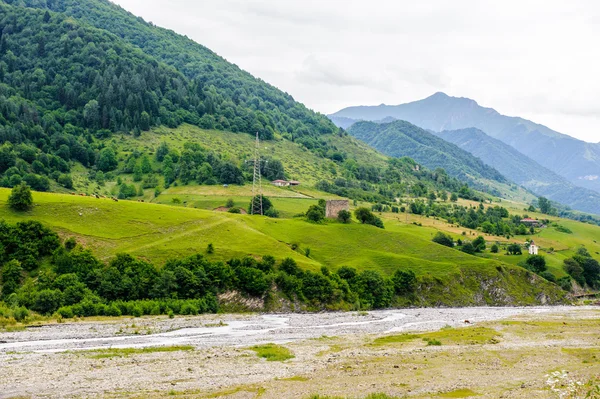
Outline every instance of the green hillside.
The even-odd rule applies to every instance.
[[[265,145],[263,171],[265,179],[300,178],[306,186],[315,186],[332,194],[368,201],[391,201],[410,192],[421,195],[430,191],[457,192],[462,186],[443,171],[416,170],[413,160],[390,160],[349,138],[324,117],[310,111],[287,95],[242,71],[205,48],[181,36],[146,23],[106,1],[89,0],[82,2],[0,2],[2,34],[0,41],[0,141],[0,186],[11,187],[23,181],[38,191],[72,190],[108,194],[122,198],[148,198],[174,185],[245,184],[251,177],[248,161],[253,149],[253,137],[258,131]],[[24,7],[23,3],[56,11]]]
[[[205,253],[209,260],[228,260],[234,257],[274,255],[278,260],[290,256],[304,269],[318,271],[324,266],[331,270],[337,270],[342,266],[349,266],[359,270],[374,270],[390,277],[396,270],[413,270],[421,282],[423,291],[418,294],[417,304],[522,304],[535,303],[542,292],[552,301],[561,299],[560,289],[539,278],[532,280],[526,270],[493,260],[472,256],[431,242],[416,226],[391,227],[385,230],[355,223],[349,225],[333,222],[314,224],[303,219],[275,219],[232,214],[184,207],[102,199],[65,194],[34,193],[35,207],[25,214],[12,212],[5,204],[10,191],[2,189],[0,193],[0,216],[7,221],[38,220],[59,232],[62,237],[72,237],[106,261],[111,259],[118,253],[126,252],[161,267],[167,259],[179,259],[197,253]],[[281,198],[299,209],[309,205],[306,199]],[[214,253],[206,254],[207,244],[213,244]],[[274,206],[280,206],[279,198],[273,197]],[[489,285],[481,285],[480,281],[488,281]],[[454,293],[448,297],[444,291]],[[305,255],[310,247],[310,256]]]

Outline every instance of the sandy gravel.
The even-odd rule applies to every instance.
[[[445,326],[469,326],[475,323],[494,321],[511,318],[545,319],[572,317],[585,314],[600,317],[597,307],[531,307],[527,308],[480,308],[408,309],[359,313],[355,312],[343,313],[257,315],[209,315],[169,319],[164,317],[129,318],[107,321],[85,321],[57,324],[0,334],[0,398],[21,397],[90,397],[127,396],[143,392],[140,397],[147,397],[153,392],[160,398],[170,391],[213,392],[233,387],[261,384],[300,375],[317,375],[351,359],[357,359],[372,351],[364,348],[365,338],[395,332],[437,330]],[[98,359],[83,351],[100,348],[166,346],[191,344],[197,350],[141,354],[125,357]],[[265,362],[247,348],[253,345],[268,342],[284,343],[297,356],[289,362]],[[231,397],[256,397],[256,392],[241,390]],[[547,345],[543,342],[514,341],[512,345]],[[337,354],[338,343],[347,349]]]

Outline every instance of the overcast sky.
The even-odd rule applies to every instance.
[[[600,142],[600,4],[596,1],[515,0],[492,1],[472,0],[406,1],[360,0],[113,0],[118,4],[146,20],[188,36],[244,69],[287,92],[314,110],[328,114],[350,105],[398,104],[424,98],[440,90],[454,96],[471,98],[504,114],[524,117],[564,133],[592,142]]]

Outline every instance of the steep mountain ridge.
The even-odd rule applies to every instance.
[[[453,130],[475,127],[513,147],[545,167],[566,178],[573,184],[600,192],[600,143],[588,143],[557,132],[547,127],[522,118],[505,116],[492,109],[480,106],[476,101],[466,98],[451,97],[443,93],[437,93],[425,99],[409,103],[392,106],[386,105],[349,107],[332,114],[332,118],[342,117],[357,120],[380,120],[387,117],[391,117],[408,121],[425,129],[430,129],[434,131]]]
[[[485,164],[479,159],[456,146],[408,122],[399,120],[394,122],[380,123],[364,121],[357,122],[348,129],[348,133],[376,149],[389,156],[400,157],[408,156],[430,169],[443,168],[452,176],[478,187],[482,186],[482,180],[490,180],[506,184],[506,178],[495,169]]]
[[[600,194],[594,191],[573,185],[566,179],[553,172],[499,140],[492,138],[477,128],[470,128],[451,131],[434,132],[435,135],[458,146],[481,159],[489,165],[495,168],[508,178],[539,195],[544,196],[578,210],[591,213],[600,214]]]

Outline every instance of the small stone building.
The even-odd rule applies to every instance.
[[[337,218],[339,211],[344,210],[349,211],[349,200],[326,200],[326,218]]]

